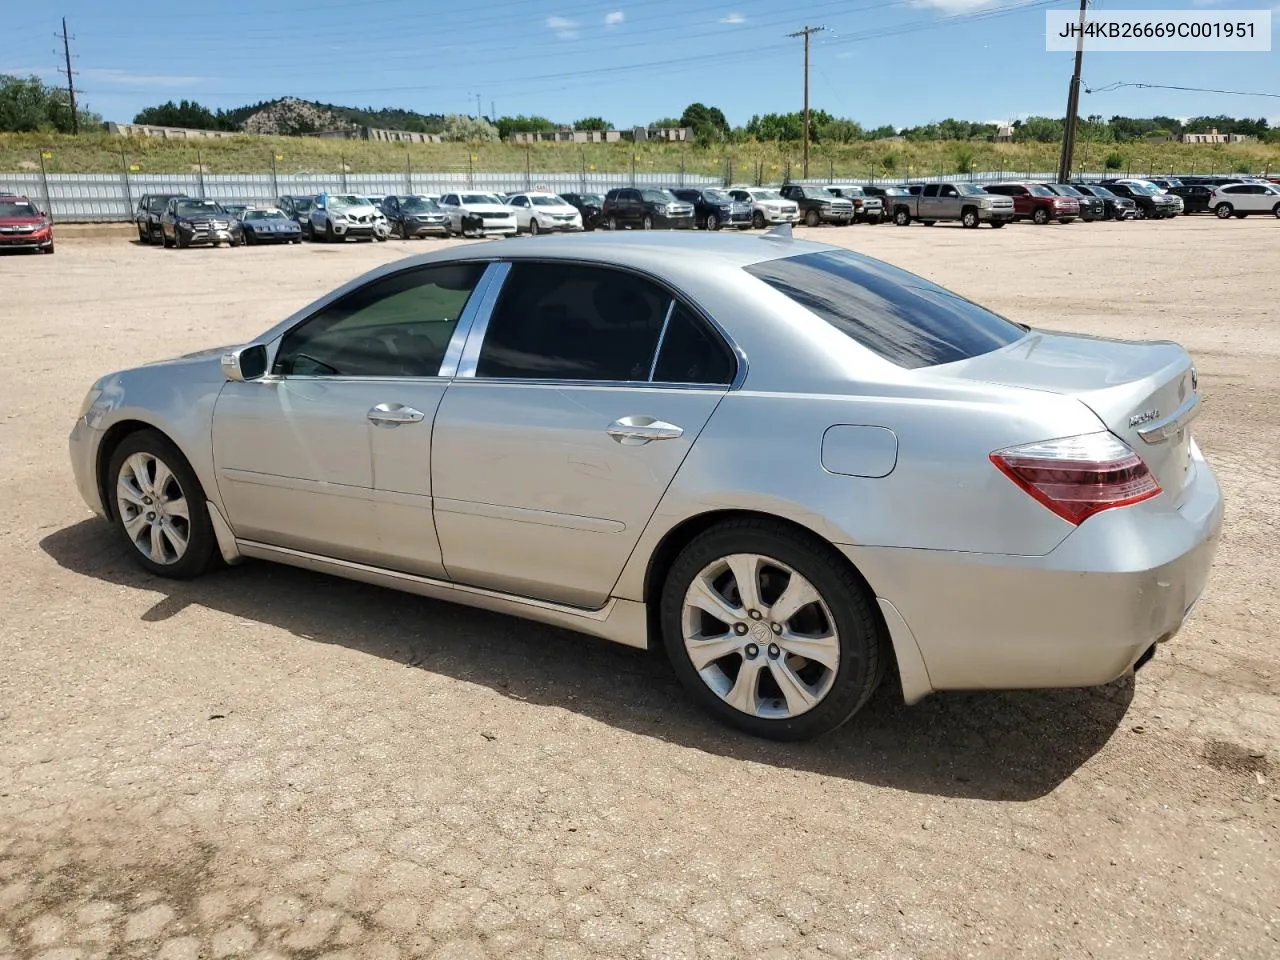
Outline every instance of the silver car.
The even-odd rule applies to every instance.
[[[753,734],[785,740],[810,737],[848,721],[889,672],[909,703],[937,690],[1101,685],[1139,666],[1180,628],[1205,586],[1223,518],[1219,485],[1188,430],[1200,403],[1191,357],[1173,342],[1129,342],[1032,330],[897,268],[835,247],[792,240],[785,225],[764,236],[616,232],[456,247],[387,264],[333,291],[250,341],[104,376],[89,389],[69,439],[73,471],[85,502],[113,523],[135,559],[158,576],[192,577],[223,561],[270,560],[525,617],[638,647],[663,644],[684,684],[712,714]]]

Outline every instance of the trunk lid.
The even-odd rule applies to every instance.
[[[1032,331],[1027,337],[1002,349],[950,365],[947,369],[955,376],[1004,385],[1040,390],[1073,397],[1088,407],[1112,433],[1124,440],[1147,465],[1163,490],[1177,503],[1180,499],[1190,467],[1190,421],[1197,408],[1197,380],[1191,357],[1180,345],[1167,341],[1130,342],[1082,335]]]

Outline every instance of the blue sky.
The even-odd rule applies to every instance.
[[[1063,112],[1072,55],[1044,52],[1044,9],[1074,6],[1030,0],[571,0],[221,0],[201,4],[159,0],[65,0],[56,7],[10,2],[3,13],[7,42],[0,44],[0,72],[37,73],[56,81],[61,60],[58,16],[67,17],[83,101],[108,120],[130,120],[139,108],[170,99],[195,99],[211,107],[231,107],[286,95],[356,106],[393,106],[429,112],[475,112],[478,93],[485,114],[537,113],[562,122],[596,114],[623,128],[676,114],[694,100],[721,107],[735,126],[757,113],[798,109],[801,105],[802,43],[784,35],[809,23],[828,28],[812,40],[811,105],[870,124],[912,125],[939,119],[1003,120]],[[1084,79],[1089,87],[1127,81],[1280,93],[1280,52],[1262,53],[1086,53]],[[1265,116],[1280,124],[1280,99],[1128,89],[1082,96],[1081,114]],[[1188,3],[1107,0],[1103,9],[1186,8]],[[1276,0],[1194,0],[1199,6],[1271,6]]]

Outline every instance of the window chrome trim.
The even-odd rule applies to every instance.
[[[437,376],[451,379],[457,375],[459,367],[469,335],[481,311],[492,288],[501,286],[501,281],[506,275],[506,269],[497,269],[508,265],[490,262],[481,276],[456,324],[443,358]]]
[[[662,349],[677,301],[673,296],[668,306],[655,348],[649,371],[648,382],[653,382]]]
[[[510,261],[492,261],[485,275],[490,280],[486,285],[483,295],[478,301],[476,312],[469,326],[453,376],[463,378],[475,378],[478,359],[488,325],[499,297],[511,268]]]
[[[646,381],[570,379],[503,377],[458,377],[453,382],[459,385],[466,383],[482,386],[494,385],[501,386],[554,387],[558,389],[582,388],[586,389],[603,388],[662,391],[667,390],[687,391],[698,390],[724,393],[730,389],[730,385],[723,383],[671,383]]]

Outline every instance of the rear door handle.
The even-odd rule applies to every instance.
[[[642,445],[655,440],[676,439],[682,436],[684,430],[676,425],[645,416],[627,416],[614,421],[606,429],[606,433],[617,442],[624,445]]]
[[[369,410],[366,418],[371,422],[378,425],[395,426],[402,424],[415,423],[422,421],[425,416],[423,412],[411,407],[398,403],[385,402],[380,403]]]

